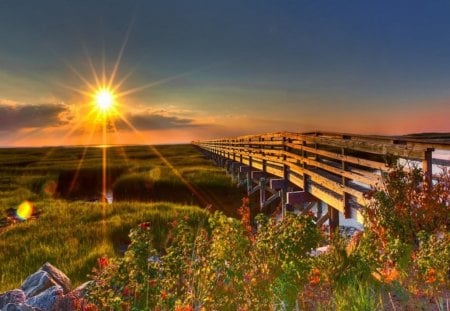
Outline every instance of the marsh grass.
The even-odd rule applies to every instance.
[[[116,184],[117,198],[120,199],[120,190],[124,193],[135,192],[107,207],[103,213],[101,203],[89,202],[93,193],[99,194],[100,185],[92,185],[101,181],[97,177],[102,169],[102,149],[97,147],[67,147],[0,149],[0,218],[6,217],[5,210],[18,207],[25,200],[31,201],[40,213],[39,218],[0,229],[0,292],[17,287],[31,273],[37,270],[44,262],[49,261],[67,273],[75,285],[88,280],[87,275],[96,264],[97,259],[102,256],[120,256],[127,246],[129,229],[148,220],[151,224],[157,247],[162,249],[171,222],[178,217],[190,217],[194,223],[204,218],[207,213],[196,207],[186,205],[197,205],[199,201],[185,183],[192,185],[212,203],[227,214],[232,215],[240,204],[241,195],[224,171],[216,167],[212,161],[207,159],[192,145],[169,145],[165,146],[128,146],[107,148],[108,188]],[[65,190],[77,170],[76,188],[80,189],[77,195],[68,196],[57,188]],[[56,191],[47,191],[48,183],[57,183]],[[150,180],[152,188],[151,197],[147,193]]]
[[[104,255],[111,256],[120,256],[122,247],[126,246],[128,233],[131,228],[142,222],[150,222],[152,232],[155,237],[155,243],[158,248],[163,248],[170,223],[175,219],[187,217],[193,222],[198,222],[205,218],[208,213],[196,207],[178,205],[170,203],[148,203],[124,202],[107,205],[104,212],[100,203],[75,202],[68,202],[60,200],[43,200],[35,203],[37,208],[43,211],[42,217],[14,225],[1,232],[0,247],[0,292],[6,290],[18,287],[27,276],[35,271],[47,260],[67,273],[75,285],[87,280],[87,276],[96,264],[97,259]]]

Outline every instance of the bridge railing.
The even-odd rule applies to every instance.
[[[197,142],[192,142],[197,146],[214,154],[281,178],[285,178],[291,183],[305,190],[325,203],[341,212],[348,218],[354,218],[361,219],[358,210],[366,201],[363,195],[372,188],[377,186],[381,181],[382,172],[389,171],[389,161],[395,158],[413,161],[421,166],[431,184],[433,159],[431,154],[435,149],[450,150],[450,143],[440,142],[432,142],[424,140],[395,138],[386,136],[375,136],[332,133],[300,133],[280,132],[257,135],[252,135]]]

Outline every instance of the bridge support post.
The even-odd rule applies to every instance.
[[[290,174],[290,169],[288,165],[283,165],[283,184],[281,189],[281,193],[282,215],[283,219],[286,215],[287,193],[289,180]],[[286,160],[286,158],[284,155],[284,160]]]
[[[431,189],[432,185],[432,153],[434,150],[434,148],[428,148],[425,152],[424,159],[422,162],[422,167],[424,174],[425,181],[430,189]]]
[[[252,158],[250,155],[249,160],[249,166],[248,164],[249,169],[247,170],[246,175],[247,183],[246,181],[247,194],[250,195],[250,193],[252,190],[252,182],[251,169],[253,164],[252,162]]]
[[[238,169],[240,164],[238,162],[235,162],[231,163],[231,169],[232,181],[235,182],[237,178],[238,180],[239,178],[239,171]]]
[[[248,176],[250,171],[250,167],[246,166],[241,166],[239,167],[238,180],[238,187],[245,186],[243,185],[248,185]]]
[[[317,203],[317,218],[320,219],[322,215],[323,211],[323,205],[322,201],[319,200]]]
[[[265,177],[261,177],[259,182],[260,198],[260,206],[261,210],[263,209],[265,201],[266,201],[266,181]]]
[[[333,235],[339,227],[339,211],[336,209],[330,206],[328,206],[329,222],[329,229],[330,235]]]

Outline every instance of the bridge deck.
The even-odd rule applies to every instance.
[[[395,157],[422,163],[422,168],[431,182],[432,174],[431,168],[433,163],[448,165],[450,161],[432,158],[432,152],[437,149],[442,150],[450,150],[450,142],[411,138],[344,134],[340,133],[301,133],[281,132],[258,135],[252,135],[198,142],[192,142],[201,148],[219,156],[226,158],[282,178],[287,177],[291,183],[310,193],[330,206],[348,215],[355,213],[361,205],[365,204],[364,193],[382,182],[381,175],[389,169],[388,162]]]

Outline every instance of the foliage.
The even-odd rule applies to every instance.
[[[450,283],[449,277],[450,269],[450,236],[449,232],[441,232],[437,234],[430,234],[422,230],[419,235],[419,246],[414,256],[414,262],[421,281],[423,280],[426,285],[425,291],[431,294],[436,294],[440,288],[449,287]]]
[[[123,246],[129,243],[127,236],[131,228],[145,220],[152,222],[151,234],[153,238],[152,242],[156,248],[162,249],[165,243],[169,224],[175,219],[186,216],[190,218],[193,223],[199,223],[206,217],[207,213],[199,208],[168,203],[148,203],[124,202],[109,204],[104,209],[100,203],[77,202],[68,202],[60,200],[47,199],[35,202],[35,208],[42,212],[39,218],[19,223],[0,230],[0,291],[19,287],[22,281],[29,275],[34,272],[47,260],[69,275],[74,285],[80,284],[86,281],[86,276],[96,263],[97,258],[105,255],[111,258],[122,255],[121,250]]]
[[[432,186],[425,182],[424,174],[421,169],[414,167],[408,169],[400,164],[396,164],[389,173],[384,176],[385,182],[380,188],[368,194],[368,198],[372,199],[366,207],[364,211],[366,225],[383,241],[398,239],[400,243],[418,246],[418,239],[417,235],[420,231],[431,232],[429,233],[440,231],[450,225],[450,208],[449,204],[450,190],[450,175],[445,173],[441,175],[436,183]]]
[[[124,258],[114,261],[114,267],[96,271],[90,293],[90,299],[101,307],[119,309],[124,303],[130,307],[141,307],[145,304],[151,308],[174,309],[184,307],[189,307],[194,309],[231,310],[243,309],[264,310],[270,305],[277,309],[291,309],[295,305],[298,293],[307,282],[311,264],[308,253],[316,246],[320,236],[311,217],[289,214],[279,222],[262,216],[258,216],[258,224],[262,227],[251,239],[242,222],[217,212],[210,216],[207,223],[202,226],[195,226],[182,219],[175,222],[169,236],[165,250],[159,253],[151,246],[152,235],[142,235],[142,226],[131,231],[130,237],[132,242]],[[123,293],[124,287],[130,290],[138,300],[130,301]],[[136,264],[138,257],[141,264]],[[104,289],[104,284],[110,285]]]
[[[364,210],[366,231],[365,235],[372,237],[366,240],[366,246],[373,250],[364,256],[375,263],[373,271],[374,277],[387,284],[398,284],[410,290],[412,294],[423,292],[430,295],[439,295],[437,289],[448,288],[449,282],[448,276],[449,270],[450,234],[448,230],[450,223],[450,175],[445,171],[439,176],[435,176],[433,185],[427,184],[423,171],[416,167],[408,168],[397,164],[392,167],[390,172],[384,175],[384,184],[368,194],[369,203]]]

